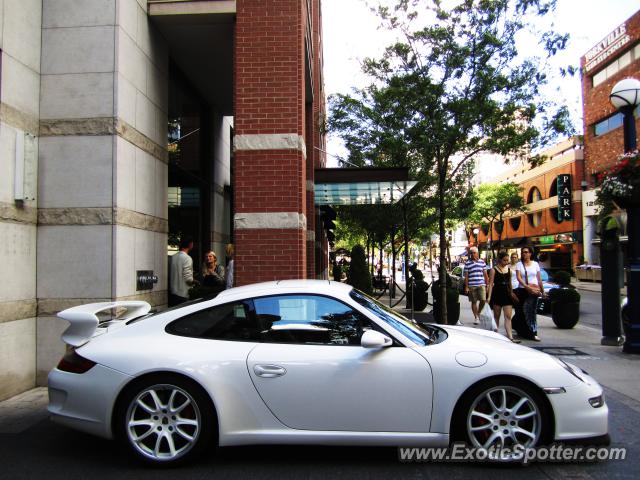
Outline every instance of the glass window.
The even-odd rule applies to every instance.
[[[541,193],[537,187],[532,187],[530,191],[529,190],[528,201],[527,203],[532,203],[540,201],[542,197],[541,198]]]
[[[378,318],[385,322],[418,345],[426,345],[437,342],[442,339],[438,337],[443,334],[439,330],[428,331],[416,323],[413,323],[409,320],[391,309],[369,297],[357,290],[353,289],[349,295],[357,302],[371,312]]]
[[[514,218],[510,218],[510,224],[512,228],[514,231],[518,231],[519,228],[521,223],[521,217],[516,217]]]
[[[528,219],[531,226],[536,227],[540,225],[542,217],[542,213],[540,212],[533,212],[535,213],[528,214]]]
[[[622,126],[623,122],[623,115],[621,114],[617,114],[609,118],[608,129],[609,131],[619,127]]]
[[[608,120],[604,120],[595,124],[594,129],[595,136],[597,136],[602,135],[608,131]]]
[[[349,306],[332,298],[316,295],[281,295],[254,299],[255,312],[260,326],[262,342],[326,345],[360,345],[360,338],[365,330],[373,328],[372,324],[365,316],[354,310]]]
[[[602,83],[607,79],[606,70],[606,69],[596,73],[593,77],[593,85],[594,87]]]
[[[628,51],[620,57],[619,56],[618,63],[619,69],[623,68],[631,63],[631,51]]]
[[[614,75],[621,69],[629,65],[632,61],[640,59],[640,44],[636,44],[633,48],[622,55],[605,66],[598,72],[592,76],[592,81],[593,87],[595,87]]]
[[[178,319],[167,326],[166,331],[171,334],[192,337],[212,339],[238,341],[260,341],[260,332],[257,322],[248,305],[244,302],[237,302],[217,306],[199,311]]]

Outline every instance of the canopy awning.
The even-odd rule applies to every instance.
[[[338,168],[316,169],[314,189],[316,205],[353,205],[376,204],[393,204],[409,193],[418,182],[408,180],[408,168],[382,168],[366,167],[364,168]]]

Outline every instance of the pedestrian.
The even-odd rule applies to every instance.
[[[470,258],[465,264],[464,269],[464,293],[468,295],[474,317],[474,325],[479,325],[479,315],[483,308],[486,302],[486,286],[488,282],[488,277],[486,269],[486,264],[483,260],[479,258],[479,253],[477,247],[473,247],[469,248]]]
[[[538,263],[532,259],[533,250],[529,247],[523,247],[521,251],[521,260],[517,266],[517,277],[519,285],[518,292],[518,297],[522,305],[525,327],[525,336],[519,331],[520,335],[535,341],[541,341],[537,334],[537,322],[536,311],[538,298],[544,294],[544,288]]]
[[[225,283],[226,281],[226,288],[228,289],[233,287],[234,281],[234,257],[235,249],[233,244],[229,243],[226,247],[227,265]]]
[[[487,293],[497,327],[499,328],[499,324],[501,313],[504,315],[504,324],[506,335],[513,343],[520,343],[520,341],[513,338],[511,319],[513,302],[513,297],[511,278],[512,274],[509,265],[509,254],[501,251],[498,255],[498,264],[492,268],[489,274],[489,279]]]
[[[180,240],[179,251],[171,257],[170,268],[170,284],[169,305],[170,307],[178,305],[187,301],[189,296],[189,288],[197,283],[193,275],[193,260],[189,254],[194,247],[194,243],[193,239],[187,237]]]
[[[210,293],[218,293],[225,288],[225,278],[224,267],[223,267],[217,263],[217,256],[214,251],[210,250],[205,253],[204,260],[201,271],[201,285],[212,292]]]

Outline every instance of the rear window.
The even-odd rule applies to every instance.
[[[260,341],[260,332],[256,319],[246,302],[235,302],[204,309],[178,319],[166,326],[167,333],[183,336],[211,339],[238,341]]]

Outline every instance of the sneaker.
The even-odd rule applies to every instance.
[[[479,319],[475,318],[474,321],[474,325],[479,325],[480,321],[479,323]]]
[[[540,342],[541,342],[541,340],[537,335],[533,337],[533,341]]]
[[[456,324],[456,326],[463,326],[463,324],[459,319]]]

